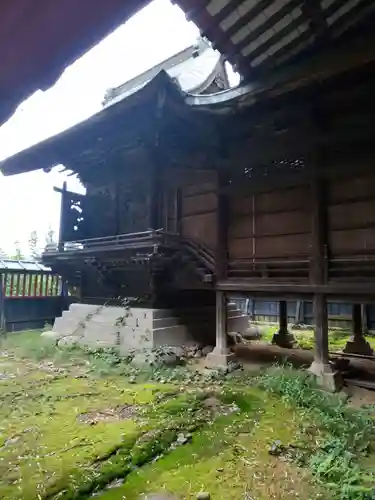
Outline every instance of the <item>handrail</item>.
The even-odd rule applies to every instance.
[[[133,233],[127,233],[118,235],[84,239],[64,242],[61,244],[62,248],[58,245],[48,246],[44,253],[48,255],[56,253],[71,253],[84,251],[86,250],[91,251],[105,247],[111,247],[124,246],[130,248],[135,248],[141,246],[158,244],[167,246],[173,244],[178,245],[178,248],[185,249],[189,252],[211,272],[214,272],[215,266],[215,262],[214,253],[200,241],[186,238],[178,234],[167,232],[160,229]]]

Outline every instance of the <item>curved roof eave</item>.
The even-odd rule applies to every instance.
[[[103,128],[120,118],[124,119],[128,112],[149,99],[155,101],[155,108],[163,105],[162,95],[168,94],[183,101],[184,96],[166,72],[162,71],[152,80],[143,87],[126,99],[103,109],[89,118],[58,134],[48,138],[0,162],[0,171],[5,175],[13,175],[41,169],[49,170],[55,166],[63,163],[66,156],[66,151],[73,142],[86,134],[90,134],[90,142],[100,142]]]

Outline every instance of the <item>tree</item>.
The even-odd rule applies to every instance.
[[[50,245],[55,245],[57,242],[55,232],[51,227],[50,225],[49,228],[47,232],[45,241],[47,246]]]
[[[16,240],[14,243],[14,253],[12,257],[10,258],[13,260],[21,260],[23,259],[23,255],[21,250],[21,246],[19,240]]]
[[[39,240],[38,236],[37,231],[33,230],[30,234],[28,242],[29,244],[29,249],[31,258],[36,261],[40,259],[40,252],[38,244]]]
[[[6,252],[1,248],[0,249],[0,260],[7,259],[9,258]]]

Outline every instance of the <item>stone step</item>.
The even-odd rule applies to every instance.
[[[159,347],[164,345],[175,346],[180,346],[189,340],[190,338],[187,327],[183,325],[170,326],[170,327],[154,329],[152,333],[153,339],[153,347]]]
[[[69,335],[75,334],[76,335],[82,333],[83,327],[73,318],[66,317],[66,318],[61,317],[56,319],[53,327],[53,331],[60,334]]]

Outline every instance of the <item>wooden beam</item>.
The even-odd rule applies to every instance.
[[[321,40],[325,39],[327,35],[328,25],[326,18],[326,14],[323,10],[320,3],[314,0],[303,0],[301,8],[303,13],[309,22],[311,29],[317,40]]]
[[[235,51],[238,53],[252,42],[254,41],[269,29],[271,29],[281,20],[301,4],[301,0],[291,0],[285,5],[271,16],[265,19],[265,21],[256,28],[251,31],[251,33],[235,45]],[[254,19],[254,14],[252,9],[249,12],[239,18],[239,19],[230,29],[225,32],[225,38],[229,38],[232,36]],[[227,52],[228,57],[232,56],[234,52]]]
[[[227,193],[225,191],[227,184],[227,178],[224,171],[219,170],[217,175],[218,179],[217,198],[217,229],[215,253],[216,271],[216,275],[218,279],[225,279],[227,274],[228,252],[228,236],[229,214],[229,202]]]
[[[216,289],[229,292],[240,292],[270,295],[282,297],[285,296],[294,296],[299,297],[303,295],[324,294],[344,298],[348,301],[350,297],[355,297],[359,301],[359,297],[363,297],[366,302],[371,303],[375,303],[374,290],[374,283],[333,283],[318,285],[303,283],[283,283],[267,282],[263,279],[248,279],[240,278],[236,279],[232,278],[225,280],[219,280],[216,284]]]

